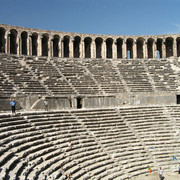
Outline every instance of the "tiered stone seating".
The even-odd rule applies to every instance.
[[[91,76],[91,74],[86,71],[82,64],[82,60],[78,59],[61,59],[59,60],[54,60],[54,61],[56,65],[66,78],[73,86],[77,91],[79,95],[80,93],[81,95],[85,94],[100,94],[102,93],[98,86],[95,82]]]
[[[2,168],[1,179],[12,179],[12,178],[25,180],[30,179],[44,179],[45,175],[49,179],[63,179],[66,175],[71,174],[73,179],[126,179],[143,174],[148,173],[148,165],[155,171],[160,166],[165,170],[178,165],[179,156],[179,126],[180,128],[179,118],[180,106],[154,107],[115,108],[77,110],[46,112],[35,112],[23,113],[13,116],[6,114],[0,114],[0,167]],[[177,161],[173,161],[173,156],[176,156]],[[71,146],[67,145],[71,141]]]
[[[113,67],[113,62],[112,60],[96,59],[92,59],[88,60],[85,60],[83,61],[87,68],[91,73],[96,80],[104,91],[107,93],[120,93],[125,92],[125,89],[123,84],[120,78],[118,73],[116,71],[115,64]]]
[[[123,120],[114,109],[103,109],[101,110],[97,110],[74,112],[74,113],[83,124],[89,132],[93,135],[96,140],[103,148],[115,161],[119,162],[119,168],[113,168],[111,174],[104,172],[103,177],[112,179],[116,177],[116,176],[123,179],[143,173],[147,172],[148,165],[152,165],[152,161],[146,152],[140,141],[136,137],[136,136],[129,128],[124,122]],[[120,169],[122,170],[120,173]]]
[[[149,74],[150,74],[154,81],[156,89],[159,91],[177,91],[177,83],[176,76],[177,76],[174,72],[171,67],[171,63],[170,61],[166,59],[162,60],[153,59],[151,60],[144,60],[145,63],[148,69]]]
[[[6,58],[1,59],[0,64],[1,73],[5,74],[10,83],[12,81],[16,87],[19,91],[19,93],[28,94],[46,94],[46,90],[42,86],[39,81],[38,81],[35,79],[33,79],[32,75],[26,67],[22,66],[19,62],[20,58],[11,56],[10,56]]]
[[[137,108],[119,109],[120,114],[121,116],[132,129],[137,136],[141,141],[155,160],[156,164],[160,167],[160,165],[164,169],[168,169],[172,166],[174,165],[173,156],[174,156],[175,148],[179,143],[175,142],[174,135],[174,129],[173,129],[170,116],[168,117],[165,109],[161,107],[139,107]]]
[[[43,82],[50,91],[55,95],[66,95],[71,94],[69,95],[75,94],[72,88],[68,83],[51,63],[46,59],[39,58],[38,60],[33,59],[29,60],[25,60],[28,65],[29,65],[31,69],[38,78],[38,80]]]
[[[118,67],[123,79],[124,79],[127,85],[130,89],[131,92],[152,92],[153,90],[152,85],[150,81],[143,65],[143,60],[122,60],[118,62],[117,67]]]

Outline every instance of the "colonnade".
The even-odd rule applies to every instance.
[[[0,53],[7,53],[21,55],[43,56],[54,57],[84,58],[111,58],[116,59],[121,58],[125,59],[148,58],[162,58],[174,56],[175,57],[180,57],[180,35],[144,36],[118,36],[96,35],[69,33],[49,31],[36,30],[28,28],[24,28],[14,27],[6,25],[0,25]]]

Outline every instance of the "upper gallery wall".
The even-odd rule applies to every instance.
[[[120,58],[125,59],[154,58],[179,57],[180,55],[180,34],[160,35],[133,36],[102,35],[63,32],[43,30],[0,24],[0,53],[7,53],[11,54],[37,56],[59,57],[64,58],[64,57],[71,58],[103,58],[118,59]]]

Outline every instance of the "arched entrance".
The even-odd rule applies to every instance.
[[[171,37],[165,39],[167,40],[165,41],[166,43],[166,57],[170,57],[173,56],[173,38],[169,38]]]
[[[59,57],[59,39],[60,39],[58,35],[54,35],[53,42],[53,57]]]
[[[103,42],[102,38],[96,38],[95,42],[96,46],[96,58],[102,58],[102,42]]]
[[[32,39],[32,55],[37,56],[37,48],[38,46],[37,41],[38,35],[35,33],[33,33],[31,37]]]
[[[77,35],[74,39],[74,40],[73,44],[74,42],[73,48],[74,46],[73,50],[74,58],[79,58],[80,56],[80,44],[81,38],[78,36]]]
[[[42,43],[42,56],[48,56],[48,42],[49,38],[47,34],[43,34]]]
[[[27,31],[26,33],[25,31],[21,33],[21,51],[22,55],[27,55]]]
[[[143,58],[144,54],[143,49],[144,39],[142,38],[138,38],[137,41],[137,58]]]
[[[122,51],[123,39],[119,39],[121,38],[117,39],[117,58],[122,58]]]
[[[163,40],[161,39],[157,39],[156,45],[157,47],[157,56],[155,57],[159,58],[162,58],[162,46]]]
[[[85,49],[84,47],[85,51],[85,58],[91,58],[91,45],[92,39],[90,37],[86,37],[84,40]]]
[[[69,57],[69,45],[70,37],[69,36],[65,36],[64,39],[63,43],[64,47],[63,52],[64,53],[64,57]]]
[[[151,38],[149,40],[148,38],[147,44],[148,58],[153,58],[153,44],[154,40]]]
[[[176,40],[177,46],[177,57],[180,57],[180,38],[179,36]]]
[[[5,53],[5,29],[4,28],[0,28],[0,53]]]
[[[13,29],[11,30],[10,31],[10,53],[13,54],[17,54],[17,41],[16,43],[17,39],[17,31]]]
[[[112,58],[112,49],[113,39],[109,38],[106,40],[106,58]]]
[[[133,39],[127,39],[127,44],[126,42],[127,46],[127,59],[132,59],[133,57]]]

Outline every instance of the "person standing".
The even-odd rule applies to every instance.
[[[14,114],[16,110],[15,108],[16,104],[15,100],[12,100],[10,103],[10,104],[12,108],[12,114]]]
[[[180,175],[180,166],[179,164],[178,172]]]
[[[163,171],[160,166],[159,174],[160,180],[161,180],[165,179],[163,177]]]

